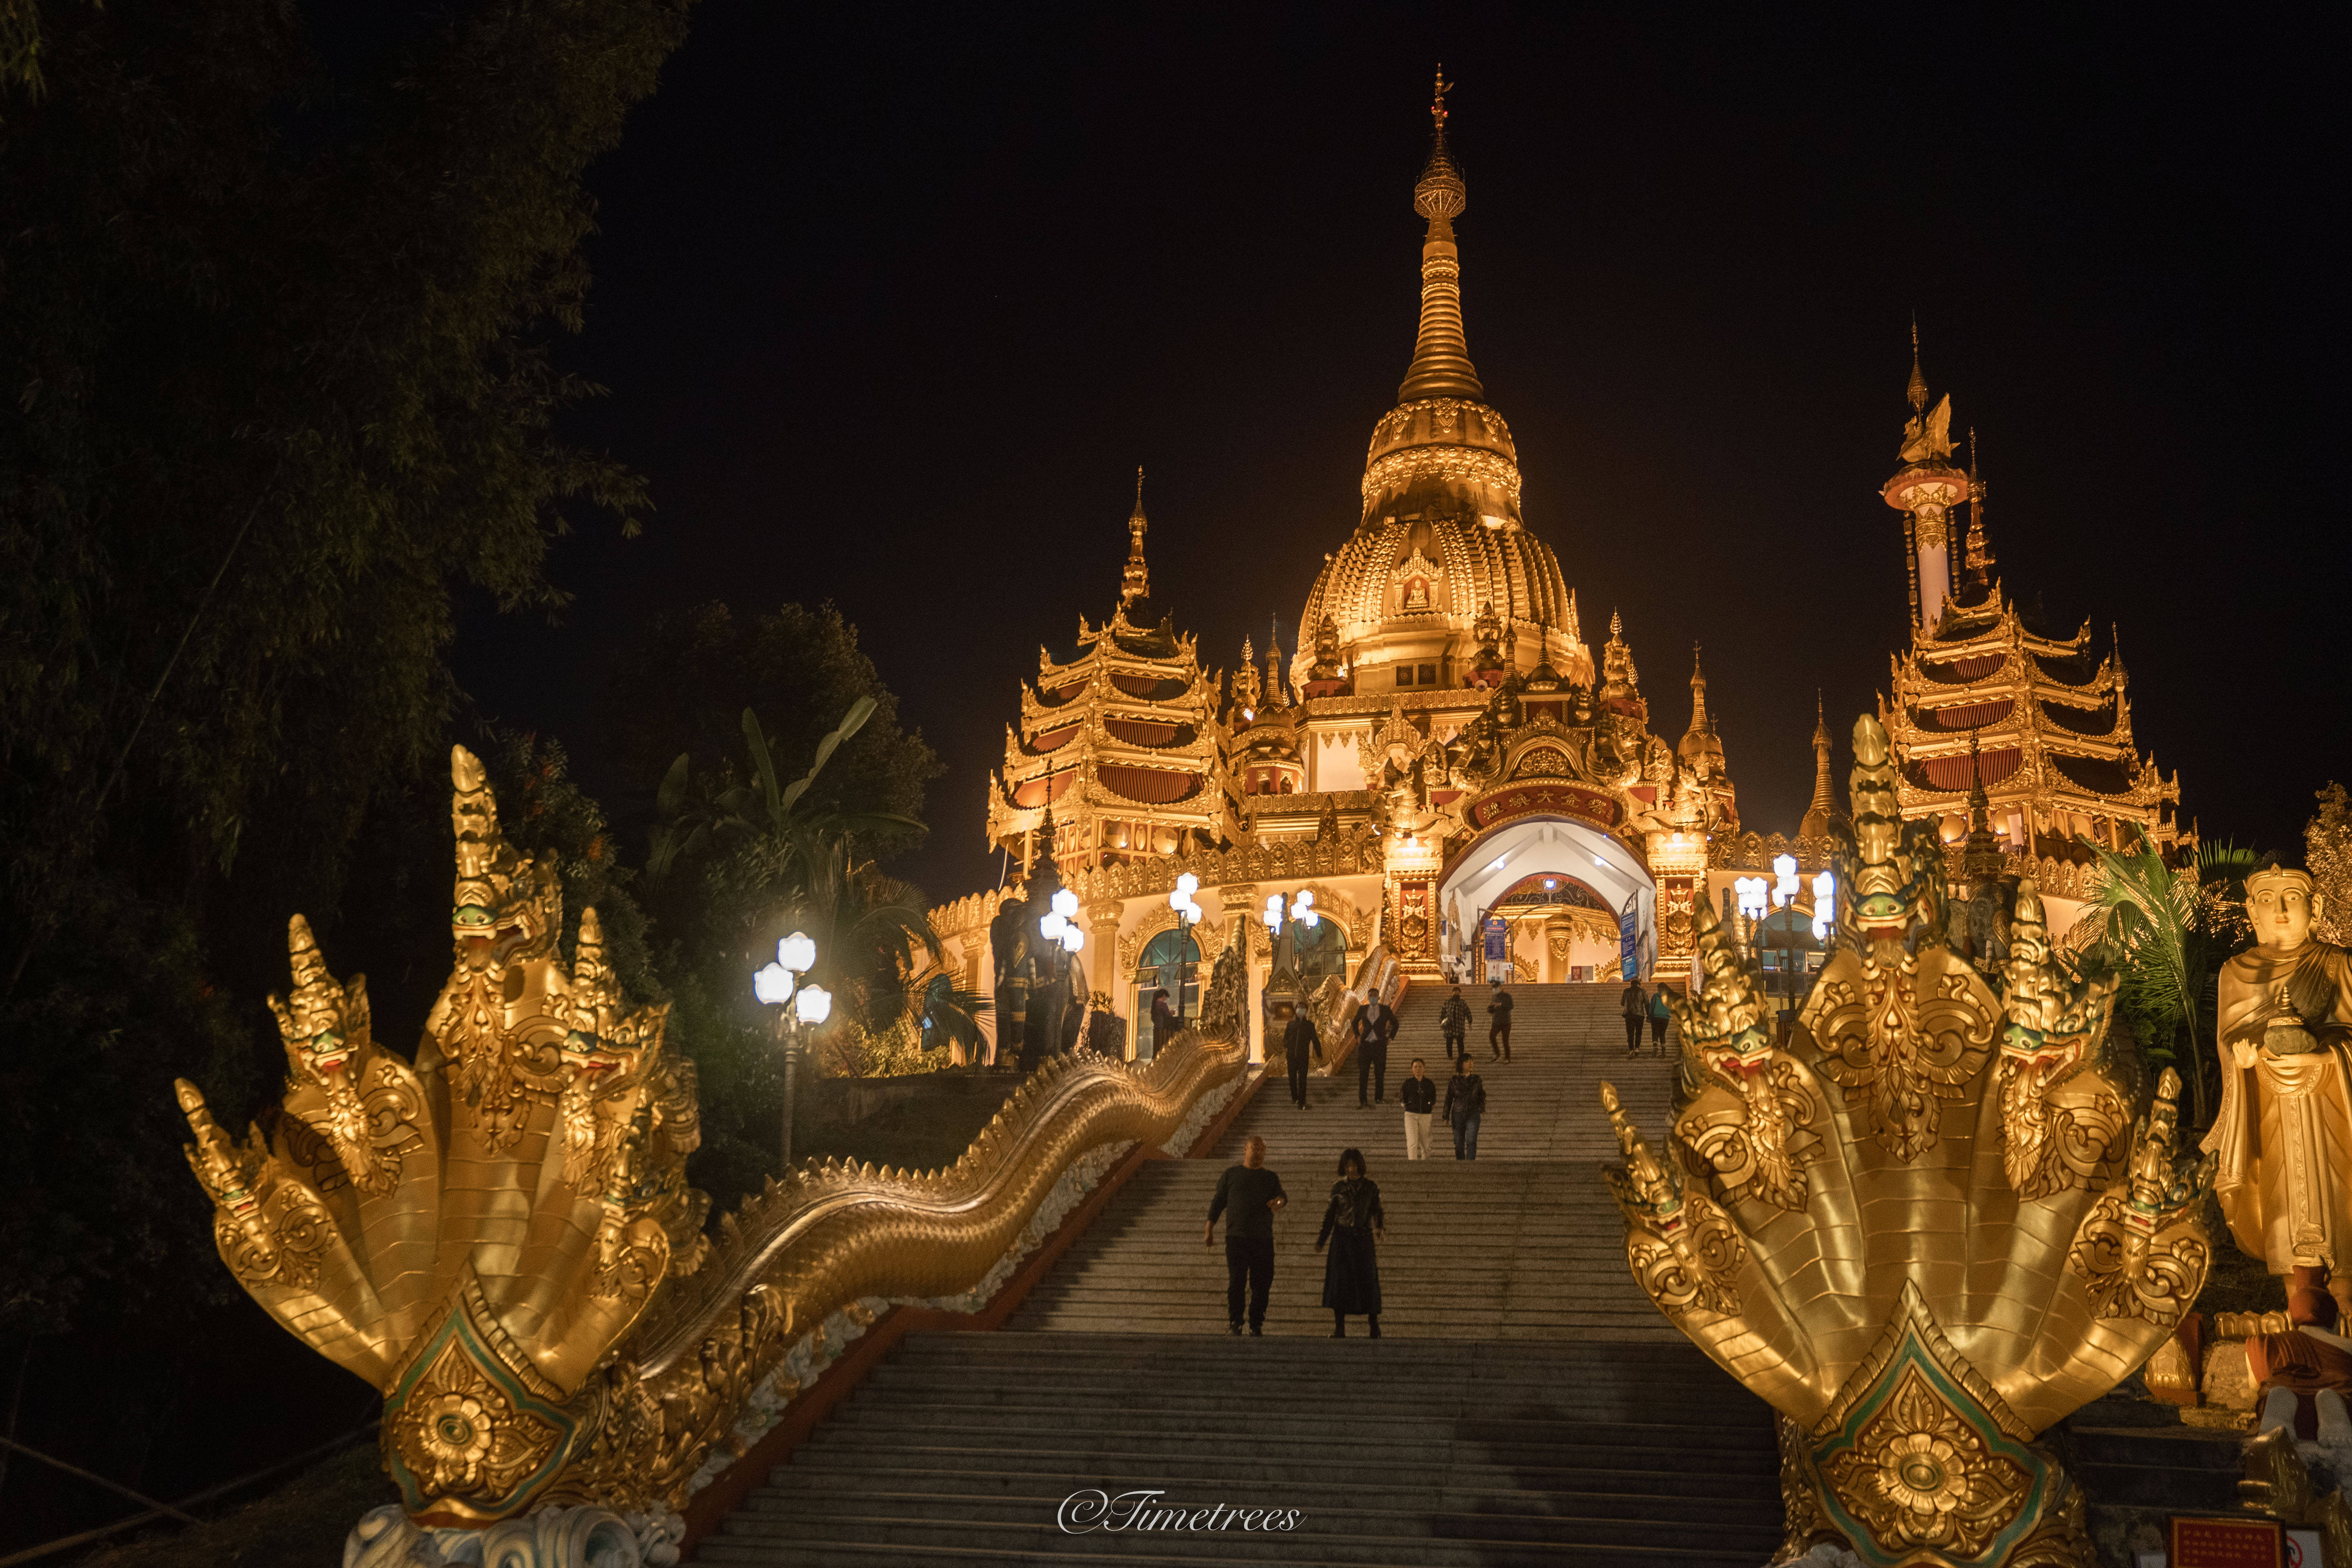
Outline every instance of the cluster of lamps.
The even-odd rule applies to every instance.
[[[781,1135],[781,1164],[787,1173],[792,1167],[796,1037],[799,1027],[821,1026],[830,1017],[833,995],[822,986],[802,983],[801,979],[814,968],[817,956],[814,940],[797,930],[779,942],[776,959],[753,973],[753,994],[761,1005],[776,1007],[776,1032],[784,1052],[784,1092]]]
[[[1295,921],[1311,930],[1318,926],[1320,917],[1314,908],[1314,896],[1311,890],[1302,889],[1286,904],[1286,918]],[[1270,931],[1279,933],[1286,918],[1286,900],[1283,894],[1277,892],[1267,895],[1263,920]]]
[[[753,986],[756,998],[762,1005],[780,1006],[793,1003],[794,1021],[805,1025],[822,1025],[829,1016],[833,1000],[829,992],[820,986],[800,984],[799,978],[814,968],[817,957],[814,940],[803,932],[795,931],[779,942],[776,959],[753,973]]]
[[[1085,940],[1083,931],[1074,918],[1079,913],[1079,902],[1076,893],[1067,889],[1059,889],[1052,896],[1049,911],[1039,919],[1039,932],[1050,942],[1058,943],[1067,954],[1075,954],[1082,949]]]

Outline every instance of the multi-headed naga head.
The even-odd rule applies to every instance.
[[[1626,1163],[1608,1174],[1626,1223],[1627,1259],[1636,1279],[1675,1324],[1782,1415],[1791,1556],[1819,1542],[1843,1543],[1873,1568],[1980,1568],[1992,1563],[2086,1563],[2079,1495],[2035,1436],[2135,1371],[2171,1332],[2200,1288],[2210,1252],[2200,1212],[2208,1169],[2180,1152],[2174,1131],[2179,1079],[2165,1074],[2126,1143],[2133,1091],[2112,1075],[2105,1046],[2113,977],[2086,973],[2050,942],[2033,885],[2021,888],[2003,995],[1945,942],[1941,856],[1899,816],[1892,748],[1867,715],[1854,725],[1853,850],[1837,857],[1845,898],[1835,946],[1783,1043],[1758,1042],[1748,1031],[1753,988],[1735,943],[1696,910],[1706,990],[1681,1013],[1690,1055],[1667,1142],[1653,1152],[1604,1096]]]
[[[294,985],[283,1000],[273,994],[266,1002],[276,1017],[296,1082],[318,1086],[348,1068],[355,1058],[364,1054],[370,1044],[370,1017],[363,976],[353,975],[348,984],[338,984],[329,972],[306,919],[298,913],[289,921],[289,948]]]
[[[452,931],[460,958],[534,959],[550,952],[562,925],[562,886],[554,871],[516,853],[499,829],[496,803],[481,762],[463,746],[453,746],[451,756],[457,872],[453,895]]]
[[[661,1058],[663,1008],[630,1009],[604,958],[600,922],[585,911],[579,965],[567,968],[554,947],[562,906],[552,878],[506,847],[478,762],[455,752],[458,955],[414,1066],[373,1042],[363,982],[336,983],[304,919],[289,923],[292,990],[270,1000],[293,1067],[282,1116],[242,1148],[220,1131],[193,1084],[178,1089],[194,1139],[189,1161],[215,1210],[215,1243],[237,1281],[291,1332],[383,1393],[385,1463],[418,1521],[457,1524],[502,1519],[536,1506],[568,1466],[606,1439],[600,1369],[644,1314],[662,1283],[707,1252],[698,1229],[709,1203],[683,1180],[697,1126],[692,1069]]]

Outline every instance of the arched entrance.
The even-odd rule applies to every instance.
[[[1641,857],[1615,837],[1584,822],[1562,816],[1522,816],[1483,833],[1451,860],[1440,876],[1439,906],[1448,923],[1443,956],[1449,967],[1464,955],[1482,915],[1507,897],[1552,879],[1589,892],[1614,917],[1629,898],[1634,900],[1639,962],[1645,974],[1654,964],[1655,950],[1655,886]]]

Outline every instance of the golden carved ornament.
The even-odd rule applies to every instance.
[[[274,1003],[292,1075],[275,1130],[237,1143],[217,1125],[194,1084],[178,1083],[193,1172],[214,1203],[220,1255],[240,1284],[291,1332],[383,1394],[383,1451],[412,1518],[427,1525],[481,1525],[560,1501],[679,1507],[712,1445],[727,1437],[802,1324],[815,1324],[872,1295],[946,1295],[974,1287],[1020,1236],[1046,1194],[1082,1152],[1119,1139],[1165,1140],[1205,1091],[1243,1071],[1242,1052],[1187,1035],[1140,1070],[1089,1055],[1055,1058],[1023,1085],[953,1168],[926,1173],[805,1165],[721,1220],[715,1247],[701,1233],[709,1201],[683,1180],[700,1127],[693,1067],[664,1050],[665,1009],[630,1009],[608,964],[594,911],[583,911],[573,962],[561,959],[561,889],[504,843],[479,763],[460,749],[452,755],[457,845],[457,964],[430,1016],[413,1066],[373,1041],[362,980],[336,983],[300,917],[289,927],[293,990]]]
[[[1625,1219],[1628,1268],[1671,1321],[1793,1425],[1784,1445],[1784,1489],[1809,1500],[1789,1510],[1791,1551],[1828,1540],[1849,1545],[1870,1568],[2090,1563],[2079,1494],[2035,1436],[2132,1373],[2169,1336],[2203,1280],[2210,1246],[2200,1215],[2210,1168],[2179,1145],[2176,1077],[2167,1072],[2124,1145],[2126,1090],[2110,1078],[2105,1049],[2111,985],[2050,945],[2031,886],[2019,898],[2019,937],[2002,995],[1944,945],[1942,860],[1893,818],[1885,733],[1867,717],[1856,728],[1853,850],[1838,856],[1842,917],[1829,963],[1783,1041],[1769,1038],[1741,953],[1706,910],[1694,910],[1706,980],[1699,997],[1678,1010],[1696,1069],[1683,1080],[1668,1146],[1653,1152],[1609,1090],[1602,1097],[1625,1160],[1605,1173]]]

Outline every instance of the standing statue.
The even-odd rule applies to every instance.
[[[1031,904],[1017,891],[1002,901],[989,927],[993,973],[992,1003],[996,1033],[992,1064],[1010,1068],[1022,1060],[1035,952],[1043,938],[1037,937]]]
[[[2308,873],[2280,866],[2248,877],[2246,905],[2259,944],[2224,964],[2218,984],[2218,1036],[2224,1087],[2219,1117],[2202,1145],[2218,1155],[2217,1193],[2238,1246],[2279,1275],[2325,1268],[2331,1295],[2352,1314],[2352,953],[2310,935],[2324,905]]]

